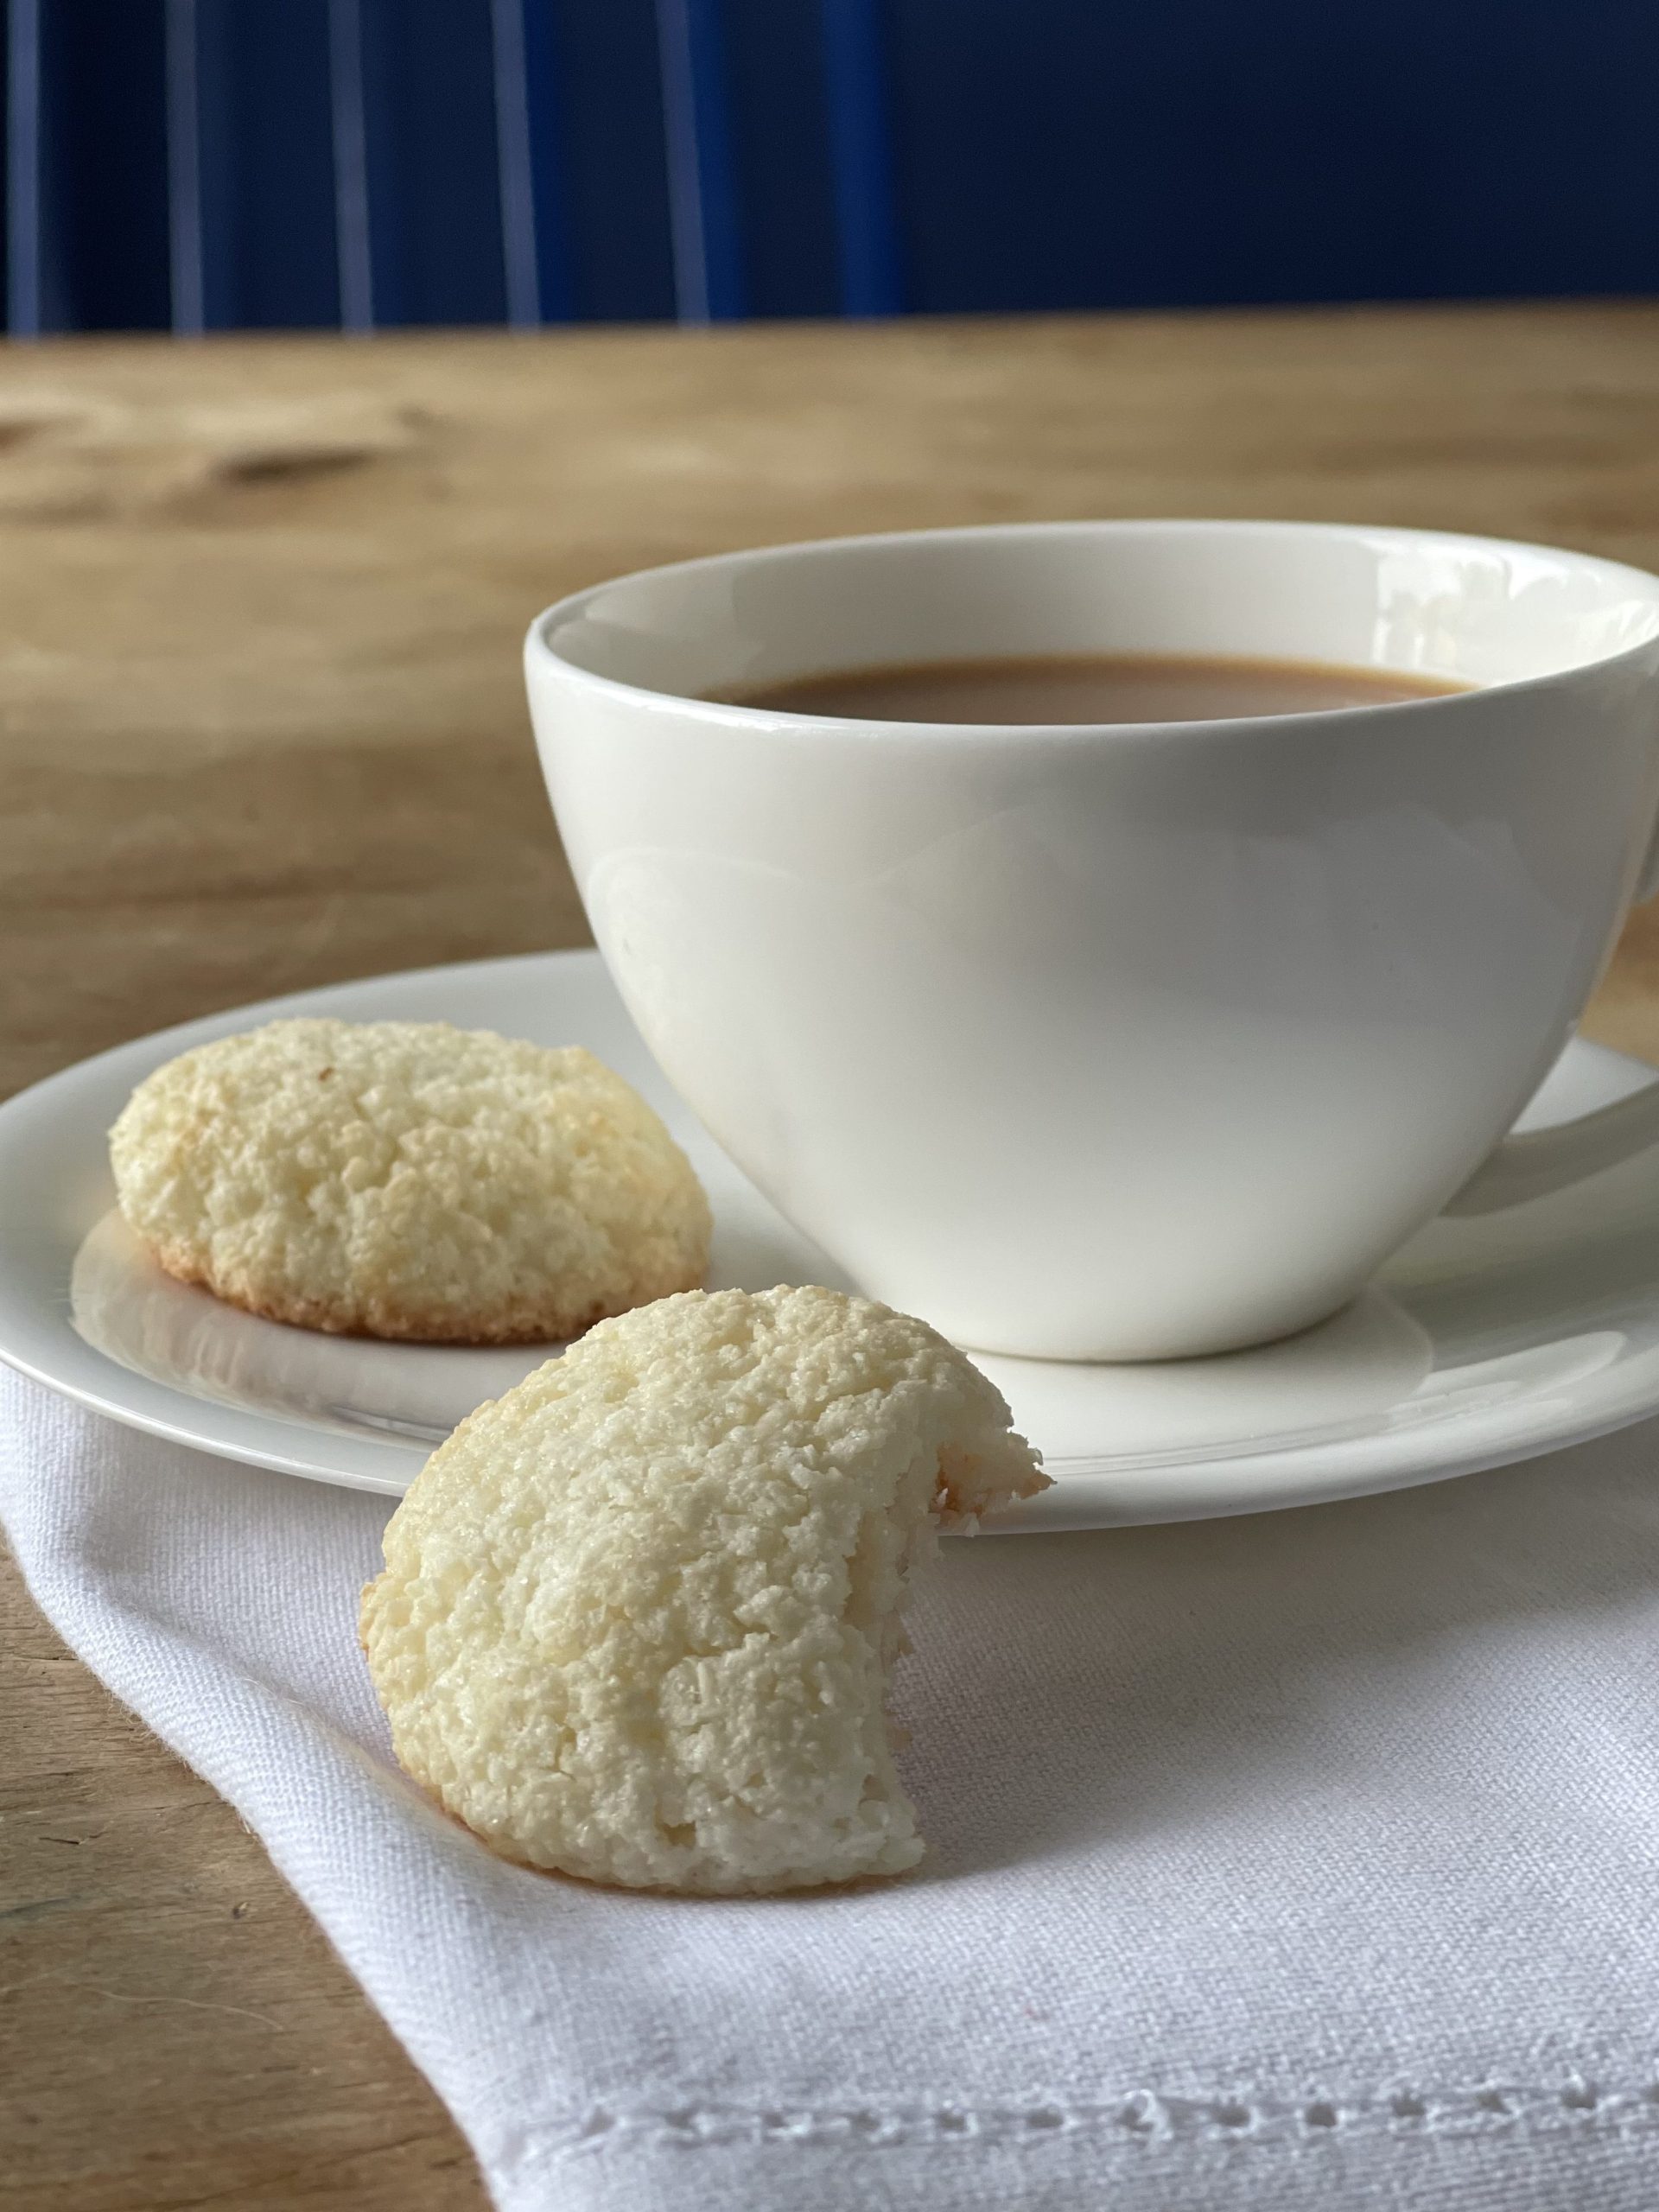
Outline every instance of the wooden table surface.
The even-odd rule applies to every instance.
[[[409,965],[584,941],[585,930],[541,791],[518,687],[518,636],[539,605],[609,572],[753,542],[896,526],[1025,518],[1175,513],[1369,519],[1543,538],[1659,568],[1659,308],[1606,306],[382,339],[85,343],[0,355],[0,1083],[8,1090],[157,1026],[285,990]],[[231,1811],[113,1703],[46,1628],[7,1563],[0,1580],[0,2206],[55,2212],[210,2207],[458,2212],[484,2201],[461,2139]],[[1659,1060],[1659,906],[1635,920],[1592,1013],[1591,1033]]]

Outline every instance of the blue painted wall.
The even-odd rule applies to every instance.
[[[6,293],[13,330],[623,320],[1659,291],[1659,0],[6,0]]]

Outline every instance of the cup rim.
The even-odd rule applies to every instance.
[[[763,730],[776,737],[838,734],[845,740],[874,729],[917,741],[1006,741],[1014,728],[1022,741],[1140,740],[1154,732],[1160,736],[1351,721],[1359,717],[1442,711],[1478,698],[1531,694],[1653,652],[1659,633],[1568,667],[1422,696],[1262,715],[1133,722],[941,722],[824,715],[706,698],[650,687],[592,671],[557,652],[548,633],[554,624],[570,621],[608,591],[632,581],[737,569],[826,550],[937,541],[1104,534],[1132,537],[1144,531],[1199,535],[1261,534],[1390,541],[1395,543],[1541,555],[1630,582],[1659,610],[1659,574],[1574,548],[1535,541],[1406,525],[1279,518],[1173,517],[1074,518],[849,533],[747,547],[620,572],[564,596],[540,611],[530,623],[523,645],[526,673],[539,661],[575,686],[645,709],[721,727]]]

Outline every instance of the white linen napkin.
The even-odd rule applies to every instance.
[[[1659,2201],[1659,1432],[1651,1427],[1526,1466],[1368,1502],[1180,1529],[951,1542],[915,1605],[901,1702],[930,1859],[898,1885],[770,1902],[684,1901],[601,1891],[506,1867],[426,1805],[394,1769],[353,1635],[358,1586],[375,1569],[385,1502],[227,1465],[124,1432],[10,1376],[0,1378],[0,1512],[38,1602],[84,1660],[245,1817],[455,2115],[505,2212],[990,2212],[1129,2211],[1649,2212]]]

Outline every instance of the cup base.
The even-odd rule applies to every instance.
[[[1075,1348],[1078,1340],[1065,1338],[1063,1348],[1055,1348],[1052,1338],[1039,1347],[1027,1339],[1014,1342],[1020,1332],[959,1330],[931,1315],[936,1326],[965,1350],[988,1356],[1069,1364],[1122,1366],[1166,1365],[1247,1353],[1294,1338],[1326,1324],[1351,1307],[1365,1286],[1351,1286],[1333,1301],[1327,1299],[1293,1318],[1260,1326],[1185,1337],[1172,1332],[1151,1332],[1145,1338],[1115,1339],[1109,1348]]]

